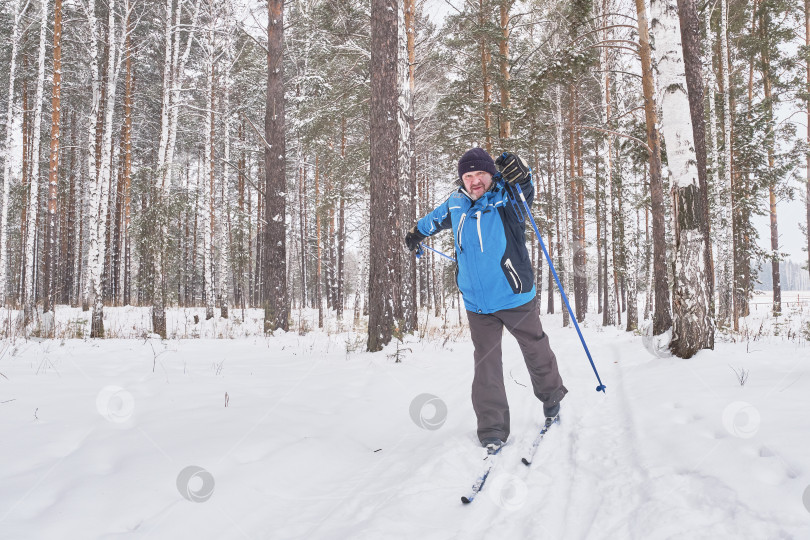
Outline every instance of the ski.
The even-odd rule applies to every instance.
[[[522,458],[522,463],[527,466],[530,466],[532,462],[537,449],[537,448],[552,425],[561,421],[558,413],[554,418],[546,418],[543,428],[540,430],[529,449],[528,456]]]
[[[501,450],[504,446],[500,446],[492,453],[488,453],[484,460],[484,465],[480,474],[472,487],[471,492],[468,496],[462,496],[461,499],[462,503],[467,504],[472,502],[483,487],[499,456]]]

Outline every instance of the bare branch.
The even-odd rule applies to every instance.
[[[650,148],[646,142],[636,137],[615,131],[597,127],[579,124],[578,128],[589,130],[597,131],[625,138],[630,139],[637,142],[643,146],[648,152],[652,152]]]
[[[239,115],[245,120],[246,120],[268,150],[272,148],[258,129],[250,119],[242,113],[240,111]]]

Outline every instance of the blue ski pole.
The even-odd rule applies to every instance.
[[[421,258],[423,251],[422,249],[423,247],[437,254],[454,262],[456,262],[456,259],[447,255],[446,254],[431,247],[421,242],[418,248],[415,253],[417,258]]]
[[[522,190],[516,182],[514,185],[521,200],[526,214],[528,215],[543,252],[546,258],[560,292],[563,301],[569,313],[593,370],[599,383],[595,390],[605,393],[606,387],[602,382],[594,363],[581,331],[560,281],[548,252],[539,231]]]

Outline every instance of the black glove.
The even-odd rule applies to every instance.
[[[495,160],[495,164],[505,181],[510,184],[518,183],[522,183],[526,181],[530,178],[531,172],[530,168],[523,159],[516,155],[508,152],[504,152]]]
[[[419,246],[419,245],[427,236],[422,234],[418,229],[419,228],[415,225],[405,234],[405,243],[407,247],[410,251],[416,250]]]

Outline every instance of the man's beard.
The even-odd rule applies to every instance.
[[[468,193],[470,197],[473,201],[476,201],[484,195],[488,190],[483,186],[482,185],[479,191],[478,190],[479,195],[476,195],[476,190],[471,188],[468,192]]]

